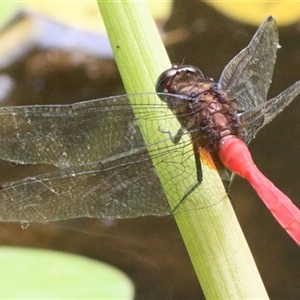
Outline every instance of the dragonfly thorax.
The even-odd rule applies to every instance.
[[[193,133],[193,139],[198,133],[200,138],[197,138],[199,145],[207,148],[212,151],[217,151],[220,140],[224,137],[230,135],[235,135],[241,138],[241,133],[240,124],[236,109],[231,106],[232,101],[224,91],[218,89],[216,83],[211,79],[205,79],[203,73],[195,67],[195,71],[191,66],[185,66],[179,67],[175,66],[162,74],[159,79],[157,85],[157,90],[175,95],[168,95],[163,99],[176,116],[182,127],[188,131]],[[181,98],[176,95],[185,96],[185,98]]]
[[[213,151],[217,151],[220,140],[224,137],[230,135],[235,135],[239,137],[241,136],[241,131],[239,119],[236,110],[230,106],[230,100],[225,98],[223,93],[221,93],[212,88],[212,83],[208,83],[202,86],[206,88],[200,90],[197,99],[190,104],[191,114],[194,114],[195,121],[193,125],[203,136],[203,146],[207,148],[208,147]]]

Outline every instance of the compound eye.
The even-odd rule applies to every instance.
[[[196,67],[189,65],[184,65],[180,67],[176,66],[175,64],[172,68],[168,69],[161,74],[158,79],[156,83],[156,91],[157,93],[168,92],[172,92],[172,83],[175,77],[178,76],[183,77],[186,75],[191,75],[195,78],[197,78],[197,81],[204,81],[204,76],[202,72]]]
[[[200,69],[194,66],[190,65],[184,65],[177,69],[179,71],[177,72],[182,71],[186,73],[186,74],[188,73],[193,74],[200,78],[204,81],[204,75]]]
[[[166,88],[168,85],[170,80],[172,80],[176,75],[178,71],[178,67],[177,66],[173,66],[173,67],[164,71],[159,77],[156,83],[156,92],[159,93],[166,92]]]

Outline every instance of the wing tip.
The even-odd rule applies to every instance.
[[[267,17],[266,22],[270,23],[271,22],[275,21],[275,18],[271,15]]]

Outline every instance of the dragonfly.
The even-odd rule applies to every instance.
[[[272,120],[300,93],[300,80],[271,100],[266,99],[273,72],[278,45],[278,33],[274,17],[269,17],[261,25],[248,45],[227,64],[218,83],[204,76],[200,70],[192,66],[175,66],[163,72],[157,80],[156,93],[145,93],[117,96],[80,102],[70,105],[41,105],[0,107],[0,159],[19,164],[45,164],[57,167],[53,171],[2,184],[0,188],[0,221],[12,221],[41,222],[83,217],[94,217],[129,218],[150,215],[162,216],[185,211],[189,195],[196,191],[202,180],[201,160],[199,155],[202,148],[209,151],[223,181],[227,185],[233,179],[232,172],[246,178],[254,188],[278,221],[299,245],[300,243],[300,213],[297,207],[267,179],[262,175],[253,162],[247,146],[261,128]],[[177,168],[178,176],[171,179],[174,189],[173,195],[166,195],[156,171],[157,166]],[[178,130],[173,136],[166,123],[166,128],[156,126],[158,118],[163,125],[165,120],[177,120]],[[145,139],[139,126],[142,121],[158,140],[152,143]],[[178,204],[175,209],[170,208],[166,197],[175,197]],[[201,208],[201,201],[193,204],[192,209]],[[151,100],[159,98],[163,100],[156,104]],[[187,166],[186,161],[193,161],[193,167]],[[142,99],[144,104],[131,104]],[[194,176],[192,186],[190,176]]]

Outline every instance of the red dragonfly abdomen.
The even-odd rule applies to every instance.
[[[274,186],[274,184],[263,175],[253,162],[251,155],[246,144],[236,136],[230,135],[220,139],[219,154],[220,158],[224,165],[233,172],[245,178],[252,186],[276,219],[295,241],[300,245],[300,210],[294,205],[290,199]]]

